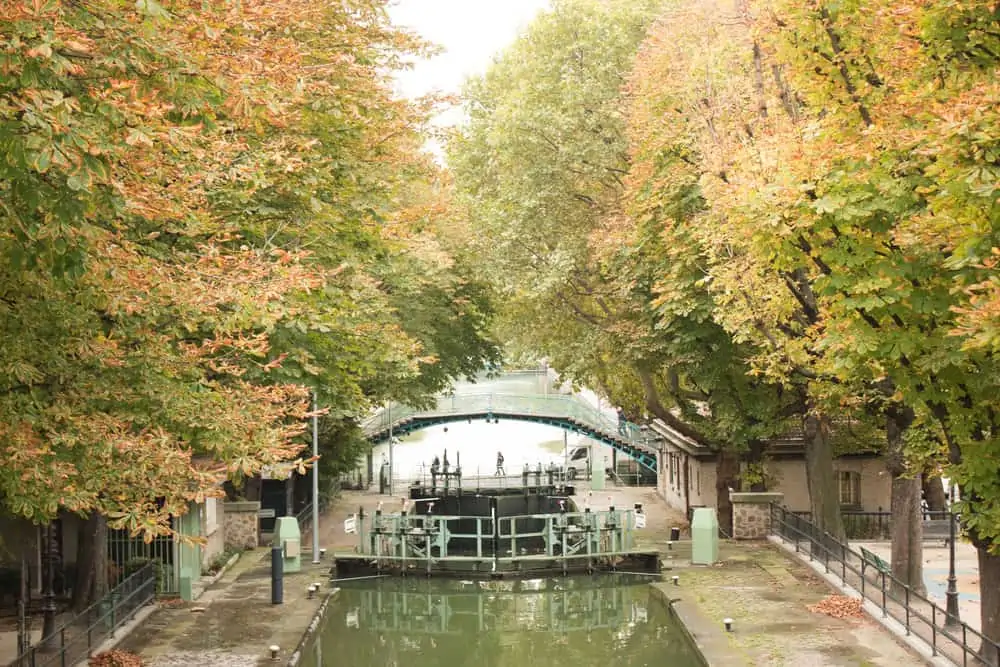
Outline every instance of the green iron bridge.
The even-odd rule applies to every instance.
[[[643,430],[630,423],[619,424],[617,419],[596,408],[576,393],[561,393],[551,388],[547,371],[512,371],[493,378],[485,378],[480,382],[461,385],[452,393],[438,395],[434,407],[422,410],[399,404],[392,404],[382,408],[361,423],[368,440],[376,443],[431,426],[469,420],[485,420],[492,423],[501,420],[526,421],[558,427],[603,443],[631,458],[650,471],[657,472],[656,452]]]

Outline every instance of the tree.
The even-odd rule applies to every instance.
[[[989,455],[993,415],[989,397],[995,375],[992,358],[984,354],[988,317],[969,327],[977,304],[985,304],[993,234],[995,192],[991,154],[980,147],[990,142],[991,114],[973,109],[995,107],[995,6],[972,2],[959,9],[950,3],[782,3],[735,7],[734,11],[756,29],[757,40],[745,48],[743,87],[730,87],[723,107],[706,102],[702,121],[709,135],[705,189],[715,225],[705,227],[721,251],[715,272],[732,265],[734,246],[750,261],[725,281],[715,278],[715,285],[735,285],[762,274],[785,282],[803,309],[816,312],[798,343],[783,341],[786,359],[805,352],[806,370],[825,383],[815,386],[824,400],[838,397],[883,416],[894,477],[894,512],[909,518],[897,522],[892,565],[901,579],[919,587],[919,480],[916,473],[946,445],[952,465],[948,475],[965,479],[969,525],[986,527],[979,512],[990,512],[996,469]],[[991,542],[972,528],[986,571]],[[983,627],[995,638],[997,613],[984,611]],[[754,319],[734,307],[724,312],[739,317],[755,327]],[[968,121],[951,122],[956,108],[970,111]],[[956,345],[956,337],[968,336],[964,349]],[[937,438],[922,437],[933,427]]]
[[[219,490],[223,480],[250,478],[266,465],[298,457],[310,385],[318,389],[334,420],[357,415],[409,382],[411,394],[432,390],[496,352],[484,335],[490,300],[477,283],[445,263],[428,273],[428,261],[396,241],[386,221],[397,211],[420,201],[411,183],[435,175],[418,144],[428,107],[393,99],[387,76],[405,53],[422,52],[424,45],[390,25],[381,0],[354,0],[330,6],[291,1],[200,4],[97,2],[3,2],[0,23],[8,48],[0,66],[0,253],[0,329],[10,343],[0,356],[0,492],[8,512],[46,523],[62,508],[149,536],[169,531],[169,517]],[[423,325],[393,305],[382,264],[392,252],[403,252],[392,278],[399,289],[420,278],[447,318]],[[454,361],[448,336],[463,337],[473,351]]]
[[[504,316],[499,326],[504,339],[543,356],[566,377],[601,390],[629,412],[654,414],[687,436],[721,449],[717,491],[724,525],[731,486],[738,486],[740,451],[761,458],[764,439],[788,429],[787,416],[796,409],[779,385],[747,376],[746,349],[712,319],[712,299],[704,284],[698,255],[674,250],[692,237],[684,225],[665,231],[667,218],[694,219],[704,205],[691,171],[666,193],[645,197],[647,183],[631,174],[635,158],[621,105],[624,76],[650,18],[649,4],[566,2],[544,16],[469,89],[470,124],[451,142],[449,155],[459,192],[470,214],[468,237],[504,300]],[[677,281],[664,289],[665,273]]]
[[[757,262],[748,243],[748,227],[739,228],[727,214],[716,218],[717,212],[733,200],[715,182],[735,182],[729,173],[739,170],[740,132],[751,125],[771,123],[757,105],[763,83],[754,76],[760,70],[759,50],[754,44],[744,9],[738,2],[672,6],[658,20],[638,57],[629,90],[629,117],[634,163],[629,179],[632,218],[658,220],[672,266],[689,266],[688,275],[666,267],[653,279],[657,302],[665,314],[684,306],[684,294],[694,288],[704,293],[703,317],[743,350],[732,373],[755,377],[754,384],[780,396],[771,409],[757,415],[759,438],[789,433],[788,417],[797,416],[806,442],[807,472],[813,516],[824,531],[843,536],[839,502],[832,464],[835,445],[852,447],[839,436],[849,429],[832,429],[827,416],[835,409],[818,401],[814,390],[818,381],[807,330],[818,314],[810,306],[811,294],[800,265],[772,266]],[[760,183],[760,175],[751,168],[740,187]],[[706,367],[698,363],[695,373]]]

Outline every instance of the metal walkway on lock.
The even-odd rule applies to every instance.
[[[513,420],[533,422],[565,429],[608,445],[652,471],[657,472],[655,449],[649,442],[645,431],[630,423],[619,425],[618,420],[595,407],[577,393],[561,393],[551,387],[549,374],[545,371],[513,371],[480,381],[457,386],[453,393],[438,395],[434,407],[421,410],[399,404],[392,404],[382,408],[361,423],[368,440],[377,442],[435,425],[468,420]]]

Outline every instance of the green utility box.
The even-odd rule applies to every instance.
[[[194,543],[177,541],[176,545],[177,579],[178,592],[182,600],[189,601],[194,600],[194,582],[200,578],[202,557],[200,545]],[[200,509],[197,504],[191,503],[187,513],[176,518],[176,522],[178,533],[184,536],[199,537],[201,533],[201,522]]]
[[[692,564],[713,565],[718,561],[719,539],[719,527],[716,510],[712,508],[695,508],[693,514],[691,525],[692,545],[692,553],[691,560]]]
[[[276,519],[273,536],[273,546],[281,547],[283,554],[283,572],[287,574],[301,571],[301,532],[296,518],[287,516]]]

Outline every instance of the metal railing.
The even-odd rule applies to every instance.
[[[361,425],[364,433],[369,437],[387,432],[390,427],[397,428],[404,422],[415,418],[428,419],[442,417],[481,414],[501,418],[505,415],[557,420],[570,420],[608,439],[609,443],[655,470],[655,449],[648,439],[645,431],[634,424],[617,420],[586,402],[572,395],[545,395],[494,393],[477,394],[454,394],[437,397],[437,404],[428,409],[421,410],[400,404],[393,404],[380,410],[363,421]]]
[[[156,563],[150,562],[126,578],[103,598],[64,623],[57,629],[10,663],[8,667],[65,667],[75,665],[89,656],[92,650],[99,646],[123,625],[134,617],[138,610],[155,600],[157,578],[155,569]]]
[[[154,562],[157,567],[157,592],[161,594],[175,594],[179,592],[179,586],[177,560],[177,545],[172,535],[158,535],[148,542],[141,536],[132,536],[127,529],[108,529],[107,534],[107,549],[109,565],[109,573],[112,578],[108,585],[117,585],[140,568],[150,562]],[[172,519],[171,527],[176,526]]]
[[[312,525],[312,520],[313,504],[309,502],[295,514],[295,518],[301,531],[304,531]]]
[[[776,505],[771,505],[771,533],[794,546],[796,553],[822,563],[827,573],[837,574],[843,584],[850,587],[879,608],[883,618],[891,618],[903,626],[907,635],[914,635],[930,646],[934,656],[940,655],[963,667],[974,665],[996,666],[1000,660],[1000,645],[958,619],[950,617],[945,610],[927,597],[916,592],[907,585],[828,533],[820,530],[806,518]]]
[[[536,561],[540,559],[600,561],[625,555],[635,547],[636,510],[567,512],[499,517],[396,514],[357,515],[358,552],[378,561],[426,567],[428,573],[436,562],[493,561],[495,570],[524,561]]]
[[[879,511],[868,511],[846,510],[842,511],[841,515],[847,539],[857,541],[887,541],[891,539],[892,521],[892,513],[884,511],[880,507]],[[935,523],[945,524],[954,515],[948,511],[939,511],[925,510],[922,515],[926,526]],[[941,532],[931,533],[925,530],[925,539],[945,539],[947,530]],[[811,521],[811,512],[805,511],[795,511],[796,515]]]

